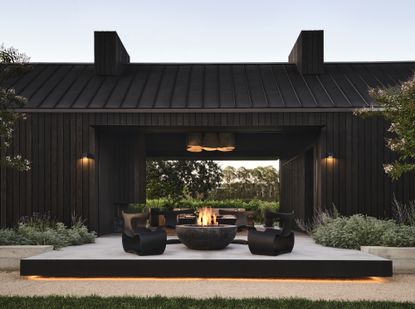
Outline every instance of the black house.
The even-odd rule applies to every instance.
[[[0,225],[11,225],[24,215],[47,212],[68,224],[73,213],[86,218],[89,226],[101,234],[111,232],[115,201],[145,202],[145,163],[147,158],[232,159],[280,159],[281,187],[281,206],[283,210],[294,209],[298,217],[308,219],[316,208],[326,208],[334,204],[341,213],[347,215],[359,212],[378,217],[391,216],[391,202],[394,195],[403,202],[415,198],[414,175],[406,175],[398,182],[392,182],[384,172],[382,164],[394,158],[386,148],[384,138],[388,124],[381,118],[362,119],[354,116],[353,111],[373,105],[367,88],[393,86],[409,78],[415,70],[415,62],[331,63],[323,62],[323,31],[302,31],[293,48],[287,63],[166,63],[130,63],[129,56],[116,32],[95,32],[95,63],[34,63],[32,72],[7,84],[30,101],[23,111],[29,115],[28,120],[19,123],[11,150],[28,158],[32,163],[31,172],[23,173],[0,168]],[[233,133],[236,149],[229,152],[186,152],[186,136],[195,133],[222,132]]]

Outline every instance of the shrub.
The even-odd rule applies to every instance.
[[[351,249],[358,249],[362,246],[392,246],[396,247],[409,246],[415,246],[415,228],[408,226],[398,224],[392,220],[382,220],[359,214],[348,217],[341,216],[335,217],[328,215],[321,216],[322,220],[313,227],[311,234],[316,243],[326,246]]]
[[[408,225],[415,226],[415,201],[411,201],[407,204],[402,203],[397,200],[394,196],[392,207],[393,216],[394,218],[398,223]]]
[[[399,247],[411,247],[415,246],[415,226],[397,225],[396,224],[395,228],[387,230],[383,233],[382,237],[382,241],[381,241],[384,246]]]
[[[33,217],[24,217],[15,229],[0,229],[0,245],[52,245],[56,249],[71,245],[78,245],[95,242],[96,232],[89,232],[81,219],[73,217],[72,220],[72,226],[68,228],[63,223],[52,220],[47,216],[34,215]]]
[[[6,229],[0,229],[0,245],[26,245],[30,244],[30,240],[29,240],[22,235],[16,233],[16,231],[12,229],[4,228]]]
[[[36,226],[29,225],[24,223],[20,223],[16,229],[16,233],[28,239],[31,245],[52,245],[56,249],[70,245],[65,236],[66,236],[64,232],[58,232],[65,227],[60,227],[58,222],[56,228],[48,227],[42,230],[37,228]]]

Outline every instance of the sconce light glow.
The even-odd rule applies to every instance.
[[[333,163],[335,162],[335,158],[333,153],[332,152],[328,152],[325,158],[328,163]]]
[[[80,158],[83,163],[86,163],[90,161],[90,160],[94,160],[95,158],[95,156],[93,154],[89,153],[82,153]]]

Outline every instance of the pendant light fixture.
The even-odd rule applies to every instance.
[[[219,141],[218,134],[216,133],[205,133],[203,138],[202,145],[202,149],[206,151],[216,151],[219,145]]]
[[[225,152],[230,152],[234,150],[235,148],[235,141],[234,134],[230,133],[219,133],[219,146],[217,149],[218,151]]]
[[[188,133],[186,143],[186,150],[189,152],[213,151],[230,152],[235,150],[235,138],[233,133],[217,133],[209,132],[204,134],[200,133]]]
[[[202,134],[200,133],[189,133],[187,136],[186,150],[189,152],[202,152],[202,146],[201,148],[202,140]]]

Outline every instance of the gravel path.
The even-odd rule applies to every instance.
[[[0,295],[40,296],[53,295],[67,295],[84,296],[88,295],[109,296],[153,296],[158,295],[170,297],[177,296],[184,296],[198,298],[215,297],[213,296],[238,298],[255,297],[269,297],[273,298],[290,297],[298,297],[316,300],[320,299],[331,300],[382,300],[415,302],[415,275],[397,275],[392,278],[382,279],[376,279],[372,281],[361,281],[339,280],[335,281],[319,280],[302,280],[278,279],[274,280],[250,279],[118,279],[80,279],[71,280],[65,279],[53,280],[49,279],[33,280],[20,277],[18,272],[0,272]]]

